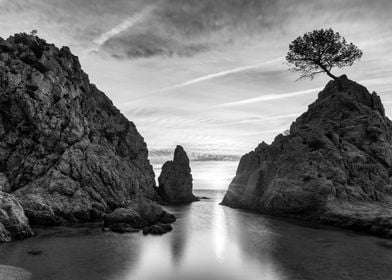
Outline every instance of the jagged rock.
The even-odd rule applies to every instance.
[[[143,234],[145,235],[149,234],[156,235],[161,235],[166,233],[172,231],[172,226],[168,224],[155,224],[157,225],[148,226],[150,227],[145,227],[143,230]]]
[[[153,200],[159,199],[155,189],[154,173],[148,159],[148,153],[146,145],[133,123],[127,120],[113,105],[109,98],[90,83],[87,75],[82,70],[77,57],[73,55],[67,47],[58,48],[37,37],[24,34],[17,34],[5,40],[0,38],[0,182],[3,190],[13,193],[22,205],[32,224],[54,225],[95,220],[119,207],[127,207],[133,197],[143,197]]]
[[[164,211],[162,215],[159,220],[159,223],[164,224],[170,224],[175,222],[176,220],[175,216],[172,214],[165,211]]]
[[[0,223],[0,242],[10,242],[12,240],[10,232],[6,229],[2,223]]]
[[[113,231],[120,232],[132,232],[132,230],[127,231],[127,228],[140,229],[153,226],[157,224],[169,224],[177,221],[173,214],[171,214],[164,210],[158,205],[152,201],[148,201],[144,199],[135,199],[129,203],[129,208],[118,208],[111,213],[104,216],[104,227],[108,227]]]
[[[22,206],[18,202],[11,194],[0,192],[0,242],[5,242],[17,239],[20,239],[32,236],[34,234],[29,225],[28,220],[24,213]]]
[[[290,216],[333,224],[338,226],[359,229],[372,233],[385,236],[392,236],[391,180],[392,170],[392,122],[387,118],[381,101],[375,92],[371,94],[362,86],[343,76],[339,78],[340,87],[337,81],[331,81],[319,95],[317,100],[310,105],[308,111],[299,117],[291,126],[289,136],[278,135],[270,146],[263,142],[253,151],[243,156],[239,164],[236,174],[221,204],[233,207],[244,208],[277,215]]]
[[[7,177],[4,175],[6,174],[0,173],[0,191],[5,192],[9,192],[10,190],[10,185],[9,185]]]
[[[148,224],[147,222],[143,220],[139,214],[134,209],[122,208],[117,208],[117,209],[110,213],[105,215],[104,218],[104,227],[107,227],[116,224],[127,224],[133,227],[138,228],[142,228]]]
[[[160,195],[166,202],[175,204],[176,203],[187,203],[192,202],[198,200],[192,193],[192,187],[193,189],[191,170],[188,157],[182,146],[177,146],[175,150],[174,155],[173,161],[168,161],[163,164],[161,173],[158,179],[159,184],[158,191]]]

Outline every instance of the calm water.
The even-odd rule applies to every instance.
[[[174,231],[163,236],[149,236],[145,237],[141,234],[119,234],[108,232],[103,232],[98,228],[81,227],[77,228],[59,228],[39,231],[39,236],[19,242],[0,245],[0,279],[35,279],[39,280],[60,279],[69,280],[76,279],[149,280],[158,279],[163,280],[206,279],[238,280],[269,279],[273,280],[290,279],[392,279],[392,241],[356,234],[346,231],[297,225],[287,221],[223,207],[218,204],[224,193],[215,191],[197,191],[197,195],[206,195],[212,198],[188,205],[167,208],[178,216],[178,220],[174,225]],[[31,255],[26,252],[32,250],[42,250],[41,255]]]

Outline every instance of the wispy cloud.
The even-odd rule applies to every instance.
[[[226,76],[261,68],[264,66],[280,62],[284,59],[280,57],[259,63],[255,64],[249,65],[233,68],[226,70],[213,73],[196,78],[180,83],[176,84],[156,90],[147,93],[143,96],[132,100],[128,102],[121,104],[121,107],[125,109],[130,105],[134,105],[135,101],[163,93],[173,91],[177,89],[182,88],[203,82],[214,79],[220,78]]]
[[[230,75],[237,73],[251,70],[260,68],[266,65],[272,64],[274,63],[283,61],[283,58],[276,58],[271,60],[260,63],[244,66],[226,70],[215,73],[210,74],[200,77],[184,82],[170,86],[151,92],[152,94],[157,93],[165,92],[173,90],[184,87],[202,82],[213,79],[218,78],[225,76]]]
[[[152,13],[156,6],[154,5],[148,5],[138,12],[136,12],[132,15],[128,17],[119,24],[107,31],[102,34],[97,38],[93,41],[97,45],[96,48],[98,48],[101,46],[110,39],[119,34],[125,31],[143,20]]]
[[[319,88],[315,88],[311,89],[292,92],[283,93],[279,94],[270,94],[257,97],[231,102],[220,104],[215,107],[229,107],[236,106],[258,102],[268,101],[275,100],[284,99],[293,97],[303,95],[314,93],[323,89],[322,87],[317,87]]]

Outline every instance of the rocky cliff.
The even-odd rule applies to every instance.
[[[119,207],[126,207],[131,198],[140,197],[153,200],[158,198],[156,194],[153,169],[149,162],[146,144],[133,123],[127,120],[113,105],[108,97],[89,82],[88,76],[82,70],[77,57],[73,55],[67,47],[58,48],[37,37],[24,34],[17,34],[5,40],[0,38],[0,183],[2,191],[10,193],[20,202],[31,224],[52,225],[95,220]]]
[[[392,122],[386,117],[382,103],[376,93],[370,94],[366,88],[342,76],[338,81],[332,81],[320,92],[316,101],[308,107],[308,111],[299,117],[291,126],[289,136],[278,135],[270,146],[263,142],[253,151],[243,156],[239,164],[236,175],[229,187],[222,204],[233,207],[244,208],[277,215],[294,217],[356,229],[384,236],[392,237],[392,180]]]
[[[182,146],[177,146],[175,150],[174,155],[173,161],[168,161],[163,164],[161,173],[158,179],[159,185],[158,192],[163,199],[167,202],[173,204],[183,203],[187,203],[199,200],[193,195],[192,190],[193,186],[192,181],[192,177],[189,159],[187,155]]]

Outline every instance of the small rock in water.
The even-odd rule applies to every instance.
[[[172,230],[172,226],[168,224],[156,224],[158,225],[154,225],[144,228],[143,230],[143,234],[145,235],[149,234],[156,235],[161,235],[171,231]]]
[[[376,243],[378,244],[378,245],[385,248],[390,249],[392,249],[392,241],[380,241]]]
[[[31,250],[27,252],[28,254],[33,255],[38,255],[42,254],[43,251],[41,250]]]

